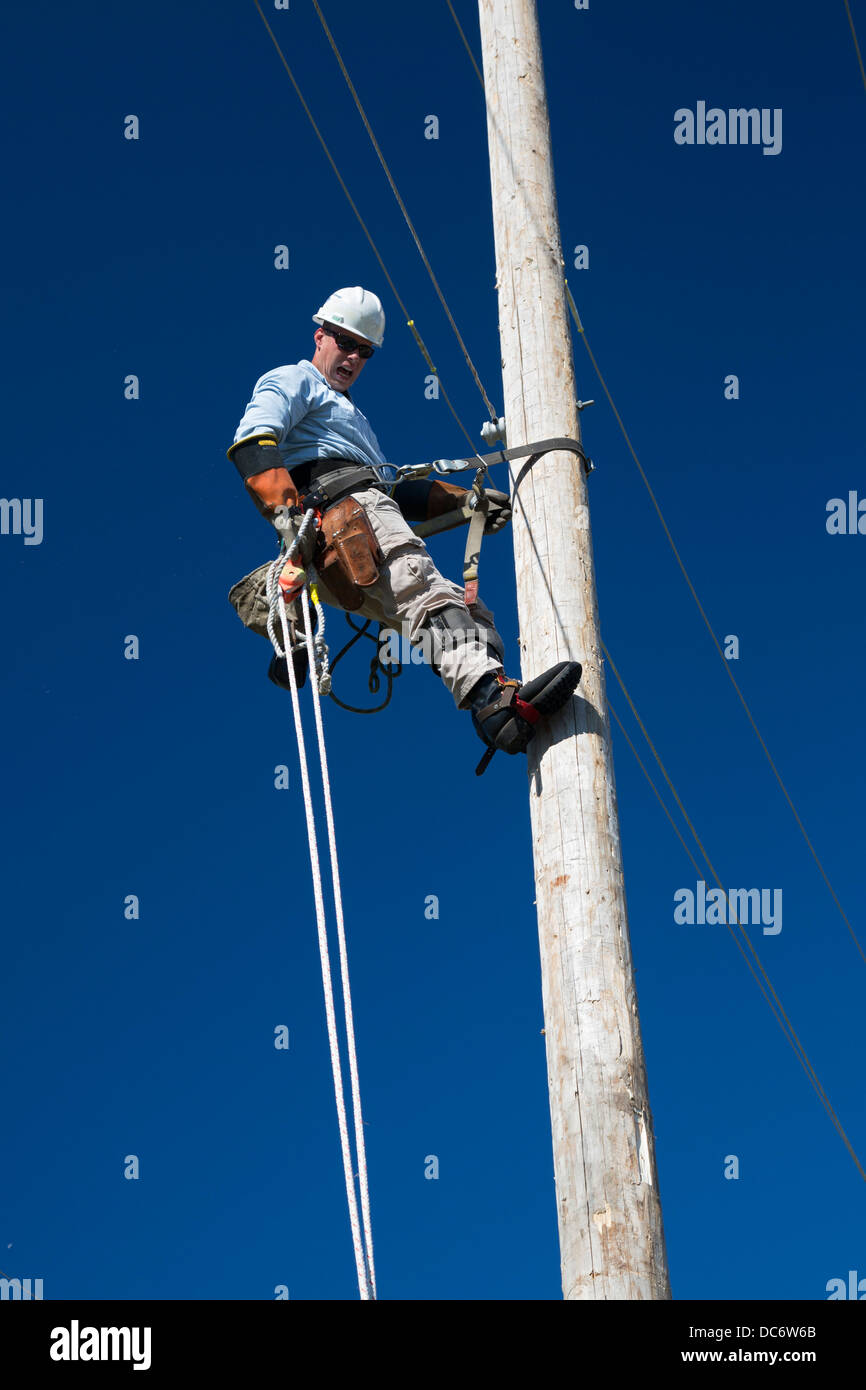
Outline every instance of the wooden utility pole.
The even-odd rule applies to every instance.
[[[580,660],[584,673],[572,704],[541,726],[530,747],[530,799],[563,1290],[565,1299],[661,1299],[670,1297],[652,1128],[631,958],[585,477],[576,455],[556,452],[539,460],[514,489],[521,465],[509,464],[514,503],[513,526],[523,678],[528,680],[562,659]],[[479,0],[492,190],[507,444],[512,448],[554,436],[580,437],[536,0]]]

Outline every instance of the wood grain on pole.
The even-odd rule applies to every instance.
[[[558,661],[576,658],[584,667],[576,698],[567,709],[543,724],[529,748],[530,798],[555,1175],[564,1296],[569,1299],[654,1299],[670,1297],[652,1126],[633,974],[594,575],[586,476],[574,454],[548,454],[524,474],[514,497],[513,527],[523,680],[530,679]],[[534,0],[479,0],[487,110],[507,441],[512,448],[553,435],[580,437],[540,40]],[[522,465],[511,463],[512,493]]]

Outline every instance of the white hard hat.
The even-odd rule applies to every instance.
[[[378,347],[382,347],[385,324],[385,315],[380,301],[375,294],[358,286],[336,290],[326,301],[312,320],[320,325],[326,322],[354,332],[374,343]]]

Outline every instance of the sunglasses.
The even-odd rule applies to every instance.
[[[375,350],[372,346],[360,343],[351,337],[323,325],[323,332],[335,340],[339,349],[347,354],[357,349],[359,356],[363,359],[368,359],[374,355]]]

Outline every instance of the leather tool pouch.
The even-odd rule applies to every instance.
[[[328,508],[322,518],[314,564],[322,579],[341,607],[349,611],[356,611],[364,602],[364,590],[376,582],[384,557],[364,509],[350,496]]]

